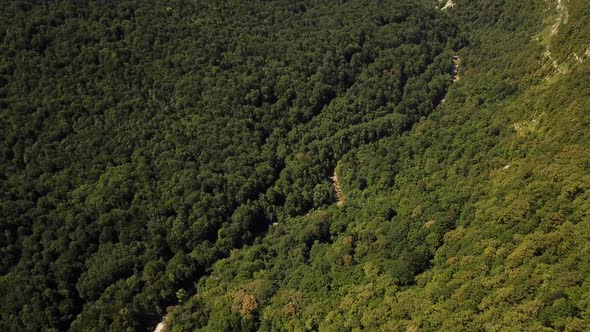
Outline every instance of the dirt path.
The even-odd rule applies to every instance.
[[[459,74],[459,69],[461,62],[461,60],[459,56],[455,55],[453,57],[453,65],[451,71],[451,72],[453,83],[459,80],[460,78],[458,72]],[[439,105],[444,103],[446,99],[446,95],[440,102]]]
[[[154,331],[155,332],[165,332],[166,330],[167,324],[169,320],[169,314],[170,316],[169,312],[167,315],[163,317],[163,319],[156,327]]]
[[[344,204],[345,198],[345,197],[341,189],[338,178],[336,172],[334,172],[334,176],[333,176],[330,178],[332,181],[334,189],[338,198],[337,205],[337,206],[341,206]]]
[[[443,7],[442,6],[441,10],[445,10],[451,8],[455,6],[455,2],[454,4],[453,0],[447,0]]]
[[[154,332],[164,332],[165,330],[166,325],[164,320],[158,324],[155,329]]]
[[[460,79],[459,75],[458,75],[461,62],[461,60],[459,56],[455,55],[453,57],[453,65],[451,73],[452,71],[453,82],[455,82]]]

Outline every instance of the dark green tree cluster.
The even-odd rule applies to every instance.
[[[167,305],[185,301],[212,264],[245,244],[259,243],[273,221],[283,224],[336,201],[329,180],[339,159],[356,148],[387,137],[397,137],[435,109],[451,82],[451,53],[463,45],[455,23],[427,1],[346,1],[340,2],[294,1],[32,1],[20,0],[6,3],[0,15],[0,273],[0,327],[4,330],[143,330],[156,324]],[[329,242],[338,226],[326,219],[305,226],[293,240],[283,239],[285,251],[293,241],[303,246],[296,259],[308,259],[316,241]],[[239,320],[259,305],[246,288],[236,291],[236,300],[210,324],[222,324],[222,318]],[[417,250],[418,264],[409,255],[394,264],[410,264],[413,275],[429,265]],[[253,285],[269,298],[277,285]],[[206,316],[198,316],[196,325],[205,326]],[[402,275],[402,284],[411,283],[409,275]],[[300,293],[287,294],[297,300]]]

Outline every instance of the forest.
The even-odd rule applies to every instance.
[[[582,0],[467,0],[379,0],[369,1],[263,0],[81,1],[17,0],[0,10],[0,280],[0,328],[4,331],[151,331],[164,319],[165,331],[484,331],[493,330],[586,331],[590,324],[590,202],[590,10]]]

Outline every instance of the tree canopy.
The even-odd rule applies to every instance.
[[[264,1],[18,1],[9,2],[0,13],[0,303],[0,328],[9,331],[142,331],[153,329],[170,306],[167,331],[216,331],[501,330],[505,329],[582,331],[590,324],[589,275],[590,211],[589,60],[588,17],[583,1],[457,0],[451,8],[432,0]],[[347,200],[338,207],[332,176]],[[454,81],[454,57],[460,57],[459,79]]]

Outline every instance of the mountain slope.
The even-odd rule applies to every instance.
[[[463,45],[455,22],[432,5],[431,0],[318,2],[314,1],[139,1],[10,1],[0,13],[0,305],[0,329],[9,331],[38,330],[106,331],[145,330],[155,327],[166,307],[195,293],[194,281],[207,276],[211,265],[237,249],[261,240],[275,222],[286,226],[290,219],[336,203],[330,179],[340,157],[362,145],[405,132],[422,117],[433,112],[452,82],[452,54]]]
[[[590,325],[590,130],[590,12],[583,0],[535,0],[239,1],[19,1],[4,5],[0,19],[0,329],[8,331],[152,331],[170,305],[165,328],[172,331],[402,331],[544,330],[585,331]]]
[[[586,277],[590,272],[590,163],[590,113],[590,63],[563,53],[557,69],[545,50],[575,48],[578,55],[584,49],[587,15],[568,16],[553,35],[551,30],[564,8],[583,8],[583,1],[554,1],[505,1],[458,1],[448,11],[468,34],[469,46],[460,52],[462,63],[461,79],[451,87],[443,105],[401,137],[386,138],[347,153],[338,164],[339,179],[347,199],[343,208],[324,209],[271,228],[264,241],[242,249],[214,265],[210,276],[199,281],[197,295],[172,311],[172,330],[294,330],[446,330],[453,331],[494,330],[585,330],[590,322],[590,285]]]

